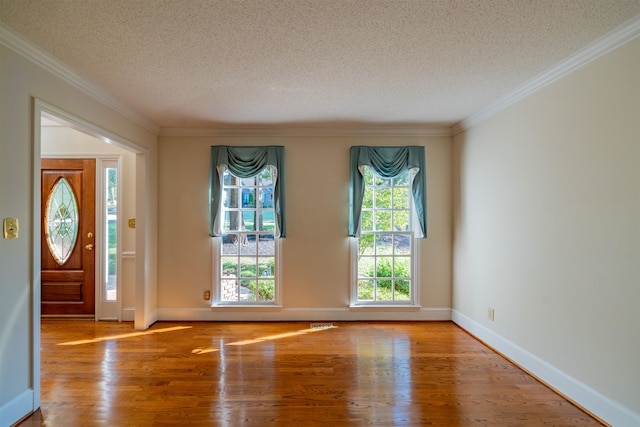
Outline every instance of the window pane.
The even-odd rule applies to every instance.
[[[378,301],[388,301],[393,299],[392,291],[391,286],[392,280],[377,280],[376,299]]]
[[[361,254],[365,254],[370,255],[374,254],[374,234],[364,234],[359,238],[358,245],[359,245],[358,252]]]
[[[221,300],[225,302],[234,301],[238,301],[239,297],[237,283],[237,281],[232,279],[222,279],[221,282]]]
[[[363,194],[363,198],[362,205],[363,209],[372,209],[373,207],[373,188],[369,187],[366,187]]]
[[[224,214],[223,231],[238,231],[243,229],[243,226],[241,218],[240,211],[225,211]]]
[[[241,242],[239,246],[239,250],[241,255],[257,255],[257,240],[255,234],[240,234]]]
[[[364,181],[366,186],[370,186],[373,185],[374,180],[372,171],[371,171],[370,167],[366,166],[368,167],[364,167]]]
[[[411,278],[410,261],[410,257],[395,257],[394,262],[394,276],[401,278]]]
[[[391,225],[391,211],[375,211],[375,230],[380,231],[388,231],[392,230]]]
[[[409,220],[409,210],[393,210],[393,231],[409,231],[410,227]]]
[[[273,184],[273,171],[274,167],[270,166],[267,166],[259,175],[259,179],[258,184],[261,186],[272,186]]]
[[[231,174],[228,170],[225,170],[224,174],[223,175],[223,185],[238,185],[239,183],[239,179],[235,176]]]
[[[410,280],[396,280],[395,283],[394,296],[396,300],[410,300]]]
[[[238,267],[238,261],[237,257],[222,257],[221,261],[222,271],[222,277],[226,278],[233,277],[237,277]]]
[[[392,277],[392,257],[378,257],[377,262],[377,267],[376,269],[377,277]]]
[[[241,178],[240,183],[243,187],[255,187],[256,185],[256,180],[255,176],[253,177],[245,178]]]
[[[393,209],[409,209],[409,192],[408,188],[393,188]]]
[[[394,234],[394,255],[410,255],[411,251],[411,241],[410,234]]]
[[[258,257],[258,275],[261,277],[274,277],[274,257]]]
[[[229,188],[224,190],[223,200],[224,200],[223,206],[229,208],[238,208],[239,202],[239,190],[236,188]]]
[[[243,210],[242,213],[242,224],[243,230],[251,231],[255,231],[255,218],[256,214],[255,211],[247,211]]]
[[[273,210],[268,210],[262,211],[262,209],[259,213],[259,218],[258,231],[268,231],[272,232],[275,231],[275,219]]]
[[[242,208],[254,208],[255,206],[255,189],[251,189],[243,188],[242,191],[242,202],[241,204]]]
[[[376,194],[375,198],[376,202],[376,209],[387,209],[391,208],[391,193],[392,195],[391,189],[385,188],[386,189],[380,188],[376,188]]]
[[[268,255],[275,256],[275,244],[274,235],[270,234],[259,234],[258,249],[258,255]]]
[[[377,175],[374,175],[374,185],[379,186],[390,186],[391,182],[391,180],[386,178],[381,177]]]
[[[408,171],[406,171],[395,177],[393,181],[395,186],[408,186],[409,182],[408,178],[409,176]]]
[[[264,188],[259,190],[259,202],[260,200],[259,206],[265,208],[272,208],[273,206],[273,190],[270,188]]]
[[[361,213],[361,231],[372,231],[374,230],[373,225],[373,211],[364,211],[364,209]]]
[[[358,300],[373,300],[374,295],[374,291],[375,285],[374,287],[375,280],[358,280],[358,288],[357,292],[358,296],[357,295]]]
[[[375,277],[375,272],[374,268],[375,262],[375,258],[370,256],[360,256],[358,260],[358,277],[361,278]]]
[[[393,255],[393,248],[392,244],[393,240],[393,234],[376,234],[375,237],[376,255]]]
[[[275,296],[275,291],[274,293],[275,286],[275,282],[272,280],[258,280],[258,291],[257,300],[262,301],[270,301],[274,300]]]
[[[251,276],[252,278],[256,277],[256,268],[255,259],[251,257],[240,257],[240,277],[246,278]]]
[[[239,290],[240,294],[240,300],[247,301],[256,301],[255,295],[256,285],[256,280],[240,280],[240,286]]]
[[[238,248],[237,235],[224,235],[222,238],[222,255],[233,255],[238,253]]]

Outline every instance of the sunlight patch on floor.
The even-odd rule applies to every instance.
[[[56,344],[62,346],[66,346],[86,344],[127,338],[149,335],[158,333],[169,332],[180,330],[189,329],[193,326],[177,326],[175,327],[152,330],[116,335],[95,338],[61,343]]]
[[[241,346],[269,341],[296,336],[304,335],[338,327],[331,324],[322,324],[322,327],[312,327],[308,329],[299,330],[297,331],[272,335],[251,339],[237,341],[225,344],[227,346]],[[194,354],[205,354],[219,351],[219,349],[211,348],[197,348],[191,351]]]

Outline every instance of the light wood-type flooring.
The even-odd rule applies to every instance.
[[[298,426],[302,427],[365,426],[602,426],[597,421],[450,322],[334,322],[332,328],[310,328],[310,322],[253,323],[235,322],[161,322],[146,331],[134,331],[131,323],[101,322],[82,320],[43,320],[41,346],[41,410],[21,423],[20,427],[133,426]]]

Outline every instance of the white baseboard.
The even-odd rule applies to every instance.
[[[33,407],[34,403],[34,393],[33,389],[28,389],[4,405],[0,407],[0,427],[9,427],[16,423],[27,415],[37,409]]]
[[[565,396],[597,417],[615,427],[625,427],[640,426],[640,414],[635,413],[622,405],[608,398],[531,353],[508,340],[493,331],[456,310],[452,310],[452,321],[480,340],[487,344],[561,394]]]
[[[367,310],[363,309],[352,310],[348,307],[344,308],[285,308],[265,310],[226,307],[222,308],[161,308],[157,309],[157,321],[164,321],[377,321],[451,321],[451,308],[423,308],[412,311],[399,311],[392,308]],[[123,312],[123,320],[133,317],[133,313],[126,308]]]

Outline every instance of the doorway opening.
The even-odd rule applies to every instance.
[[[148,278],[146,272],[146,232],[144,228],[147,212],[146,199],[148,180],[148,154],[147,149],[39,100],[35,100],[34,117],[35,205],[34,232],[47,225],[43,223],[45,215],[42,211],[46,203],[41,197],[41,159],[89,159],[95,162],[95,185],[91,189],[95,204],[94,225],[92,229],[83,230],[76,245],[84,252],[91,251],[95,254],[95,283],[92,297],[95,301],[95,310],[92,316],[95,320],[135,321],[135,329],[145,329],[150,323],[145,302],[148,289]],[[34,242],[35,255],[34,276],[40,277],[41,265],[47,245]],[[41,283],[35,291],[38,305],[45,300]],[[37,307],[38,319],[41,313],[41,307]],[[144,226],[136,228],[136,216],[138,225]],[[44,229],[38,235],[46,233]]]
[[[32,219],[31,223],[32,237],[31,243],[32,253],[31,273],[32,293],[31,343],[32,359],[31,370],[33,389],[33,408],[40,407],[40,368],[41,358],[40,351],[41,287],[41,236],[42,222],[41,195],[42,123],[48,121],[73,129],[108,144],[119,147],[133,157],[134,171],[131,175],[130,186],[135,189],[135,195],[129,203],[134,207],[133,224],[137,223],[133,231],[135,243],[131,252],[121,251],[119,255],[120,260],[128,259],[133,271],[133,283],[130,287],[132,306],[130,311],[121,306],[117,308],[117,315],[122,320],[132,320],[134,329],[147,329],[155,320],[155,309],[150,303],[148,294],[155,294],[155,287],[151,287],[149,271],[153,270],[155,259],[151,260],[150,239],[150,222],[149,198],[151,182],[150,175],[150,153],[148,149],[122,138],[117,135],[35,98],[33,106],[32,187]],[[119,173],[118,197],[122,200],[122,174]],[[127,289],[118,288],[117,298],[125,299]],[[122,248],[124,243],[121,235],[117,235],[117,247]],[[105,169],[112,168],[107,159],[103,159]],[[122,209],[117,214],[117,220],[122,219]],[[122,229],[122,221],[116,225],[116,230]],[[123,163],[118,163],[119,172],[122,172]],[[116,274],[123,269],[116,267]]]

